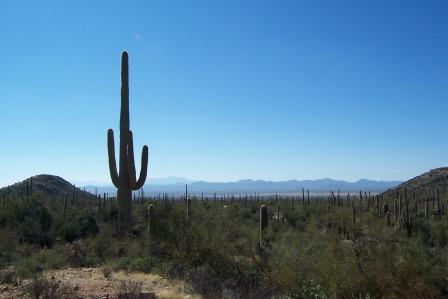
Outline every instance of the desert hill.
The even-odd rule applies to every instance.
[[[39,193],[45,197],[63,197],[66,193],[72,195],[75,190],[79,197],[88,195],[88,193],[78,188],[62,178],[58,176],[44,174],[33,176],[22,181],[6,187],[0,189],[0,197],[7,196],[5,197],[16,196],[24,196],[29,195],[33,193]]]
[[[441,168],[437,168],[411,179],[395,187],[390,189],[383,193],[386,196],[393,196],[397,191],[405,188],[411,191],[416,191],[420,193],[429,193],[435,190],[439,190],[443,194],[445,194],[447,190],[448,180],[448,167],[443,167]]]

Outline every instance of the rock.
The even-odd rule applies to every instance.
[[[105,295],[104,295],[100,298],[103,299],[109,299],[109,295],[107,294]]]
[[[79,290],[80,289],[78,285],[79,284],[75,284],[73,288],[75,291]]]
[[[0,289],[2,290],[0,291],[5,292],[9,290],[8,286],[5,286]]]

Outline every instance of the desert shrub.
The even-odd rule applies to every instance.
[[[22,259],[15,263],[14,268],[14,270],[18,278],[24,280],[22,279],[27,279],[34,278],[39,275],[43,271],[43,267],[41,262],[34,256],[33,256],[26,258]]]
[[[115,263],[114,269],[117,271],[119,270],[123,270],[136,272],[140,272],[149,273],[157,262],[157,260],[152,256],[144,256],[140,257],[123,257],[117,260]]]
[[[12,269],[6,269],[2,271],[0,271],[0,284],[10,284],[15,282],[16,278],[16,272]]]
[[[77,218],[73,219],[69,219],[64,223],[61,226],[58,232],[62,239],[69,243],[82,238],[86,238],[91,236],[95,236],[99,231],[95,218],[91,215],[82,215]]]
[[[15,201],[9,204],[5,210],[0,216],[0,223],[3,223],[2,227],[9,227],[9,230],[12,230],[16,232],[20,241],[30,243],[36,243],[45,246],[51,245],[51,237],[49,234],[53,221],[53,217],[47,208],[46,208],[40,195],[34,194],[29,200],[23,201]]]
[[[79,240],[65,246],[64,253],[66,263],[74,267],[82,267],[87,265],[87,260],[88,248],[87,248],[82,240]]]
[[[25,290],[28,295],[32,298],[39,299],[58,299],[73,298],[77,298],[76,294],[74,294],[72,290],[66,285],[60,282],[55,280],[54,278],[48,279],[44,277],[40,276],[34,278],[31,283],[26,286]]]
[[[78,233],[78,228],[76,223],[72,222],[70,222],[62,224],[59,230],[59,234],[64,241],[68,242],[72,242],[78,239],[79,234]]]
[[[448,245],[448,225],[446,222],[442,221],[441,222],[435,223],[432,227],[431,235],[433,244],[440,247],[447,247]]]
[[[296,291],[294,291],[286,298],[291,299],[324,299],[328,298],[322,288],[318,283],[313,280],[308,280],[310,281],[305,281],[301,287]]]
[[[146,235],[146,203],[133,205],[133,220],[130,233],[117,239],[116,231],[116,201],[109,202],[101,215],[97,215],[92,205],[80,203],[75,207],[71,206],[66,217],[62,217],[62,202],[57,199],[46,200],[34,195],[32,199],[6,201],[0,212],[0,268],[12,264],[15,269],[5,276],[5,281],[35,277],[42,270],[61,267],[66,263],[73,266],[103,265],[104,276],[109,276],[112,269],[143,272],[156,271],[174,279],[184,279],[190,282],[193,290],[207,297],[244,298],[294,298],[347,298],[370,297],[374,298],[435,297],[448,297],[448,233],[448,222],[445,215],[441,221],[427,220],[421,215],[414,218],[412,237],[408,239],[403,228],[386,226],[385,218],[378,218],[372,209],[366,212],[366,201],[362,211],[357,210],[356,223],[352,226],[350,205],[327,210],[327,201],[304,206],[296,205],[294,210],[290,210],[290,200],[280,201],[280,211],[285,217],[285,221],[278,224],[272,219],[266,233],[269,245],[258,251],[259,225],[258,207],[249,202],[248,207],[225,201],[207,202],[192,201],[190,222],[186,223],[184,203],[158,202],[155,206],[155,218],[152,227],[150,248]],[[276,208],[276,203],[266,201],[271,218]]]
[[[44,269],[57,269],[62,268],[65,264],[65,260],[63,247],[59,247],[51,249],[46,249],[42,250],[35,255],[34,258],[38,260],[40,262]]]
[[[81,238],[85,238],[89,236],[95,236],[99,231],[95,218],[91,215],[83,215],[78,219],[79,229],[79,237]]]
[[[113,272],[113,268],[109,265],[103,265],[101,268],[101,272],[105,278],[109,280],[112,276]]]
[[[103,261],[110,259],[116,258],[118,253],[118,244],[117,240],[111,237],[112,233],[109,229],[106,228],[101,230],[101,232],[94,238],[90,241],[90,246],[93,252],[97,257]]]
[[[141,299],[143,298],[142,289],[142,282],[132,281],[121,281],[119,286],[118,286],[116,291],[115,298],[120,299]]]
[[[188,273],[186,278],[188,282],[189,282],[193,292],[198,293],[203,295],[207,298],[215,298],[219,297],[222,291],[221,281],[219,276],[215,272],[215,271],[208,266],[206,265],[200,267],[191,269]]]
[[[17,242],[18,238],[16,233],[15,232],[4,229],[0,229],[0,268],[3,266],[8,264],[14,260],[16,253]]]
[[[149,273],[157,262],[157,260],[152,256],[143,256],[145,257],[140,257],[132,258],[130,261],[129,265],[129,269],[132,271],[137,271],[147,273]]]

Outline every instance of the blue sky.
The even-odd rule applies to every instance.
[[[57,174],[71,181],[110,182],[107,164],[106,133],[111,126],[118,134],[120,52],[126,48],[130,56],[130,92],[131,120],[137,161],[143,144],[149,145],[149,177],[177,176],[214,181],[224,181],[248,178],[273,180],[330,178],[350,180],[365,178],[390,180],[410,178],[430,169],[448,165],[448,140],[446,131],[448,103],[448,1],[243,1],[87,1],[0,1],[0,80],[1,84],[0,101],[0,187],[39,173]]]

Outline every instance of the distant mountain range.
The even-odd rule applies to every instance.
[[[435,188],[444,193],[448,191],[448,166],[431,170],[406,182],[396,181],[377,181],[364,179],[354,182],[330,179],[308,180],[269,181],[261,180],[242,180],[234,182],[225,182],[221,183],[200,181],[193,181],[186,178],[172,177],[161,179],[150,179],[144,187],[144,191],[146,195],[159,193],[180,194],[185,192],[185,184],[188,184],[189,193],[198,194],[202,193],[207,194],[222,194],[277,193],[301,193],[302,188],[313,193],[326,193],[339,190],[343,193],[364,191],[378,193],[384,192],[385,195],[394,195],[398,189],[419,190],[434,192]],[[72,196],[75,190],[80,198],[90,196],[83,190],[93,193],[108,193],[113,197],[116,192],[116,188],[112,186],[82,186],[78,188],[62,178],[57,176],[44,174],[35,176],[28,178],[21,182],[0,189],[0,196],[24,196],[32,192],[37,192],[47,197],[61,197],[65,195]]]
[[[365,191],[378,192],[382,192],[394,187],[402,183],[401,181],[378,181],[363,179],[356,182],[350,182],[339,180],[328,179],[310,180],[304,180],[300,181],[296,180],[280,181],[250,180],[250,179],[233,182],[216,182],[194,181],[183,178],[171,177],[167,179],[150,179],[148,183],[143,187],[145,194],[156,194],[160,193],[177,194],[185,192],[185,185],[188,184],[188,189],[189,193],[198,193],[213,194],[211,193],[225,194],[236,193],[234,194],[257,193],[300,193],[303,188],[313,193],[325,193],[330,191],[353,192]],[[84,186],[86,191],[102,193],[106,192],[112,194],[117,190],[112,186]]]

